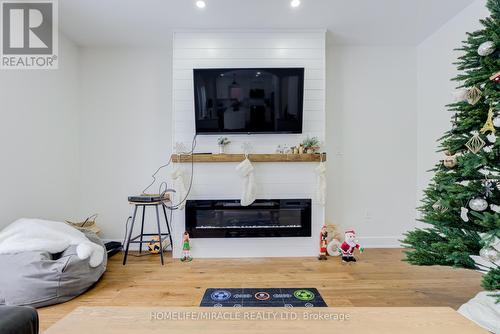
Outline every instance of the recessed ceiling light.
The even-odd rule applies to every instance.
[[[299,6],[301,2],[299,1],[301,0],[292,0],[290,4],[291,6],[291,7],[295,8]]]
[[[200,0],[196,2],[196,6],[201,9],[205,8],[206,6],[206,5],[205,1]]]

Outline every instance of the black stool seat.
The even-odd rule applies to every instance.
[[[154,236],[158,236],[159,240],[160,248],[160,254],[161,264],[164,265],[163,248],[163,243],[164,237],[168,237],[170,241],[170,244],[173,250],[173,245],[172,241],[171,232],[165,206],[165,204],[168,200],[163,201],[151,202],[128,202],[134,206],[134,210],[131,223],[130,229],[128,232],[128,236],[126,241],[124,258],[123,261],[123,265],[125,265],[127,260],[128,255],[129,247],[131,243],[139,243],[139,252],[142,253],[142,244],[150,242],[152,240],[143,240],[144,237]],[[158,233],[144,233],[144,223],[146,207],[155,207],[157,225]],[[137,209],[142,206],[141,232],[136,236],[132,238],[132,234],[134,227],[137,213]],[[167,230],[166,234],[161,231],[160,223],[159,206],[161,206],[165,220]]]

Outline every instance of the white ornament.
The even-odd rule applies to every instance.
[[[498,261],[500,258],[500,252],[497,251],[497,250],[492,247],[485,247],[481,249],[479,253],[482,258],[489,261],[494,262]]]
[[[497,116],[493,119],[493,123],[494,127],[499,128],[500,128],[500,115]]]
[[[491,143],[495,143],[496,141],[496,135],[493,133],[491,133],[486,136],[487,140]]]
[[[461,207],[461,215],[460,213],[461,218],[464,222],[468,222],[469,220],[468,215],[467,215],[469,210],[467,208],[463,207]]]
[[[492,146],[485,146],[483,149],[483,151],[487,153],[491,153],[492,151]]]
[[[480,56],[487,56],[493,53],[495,49],[495,44],[491,41],[486,41],[479,46],[477,52]]]
[[[469,202],[469,206],[472,210],[480,212],[485,210],[488,208],[488,204],[486,200],[483,198],[477,197],[475,198],[470,200]]]
[[[485,176],[489,176],[491,173],[488,169],[482,168],[478,170],[478,172]]]
[[[455,90],[453,94],[454,100],[455,102],[459,102],[466,101],[468,96],[468,89],[464,88],[462,88]]]
[[[490,209],[495,212],[498,213],[500,213],[500,207],[499,205],[491,204],[490,205]]]

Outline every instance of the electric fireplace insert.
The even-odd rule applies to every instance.
[[[241,206],[239,200],[187,200],[185,214],[185,221],[186,229],[192,238],[238,238],[261,237],[311,237],[311,199],[259,199],[249,206]]]

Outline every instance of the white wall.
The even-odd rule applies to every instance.
[[[327,151],[329,156],[328,169],[328,202],[326,214],[327,220],[340,226],[341,230],[353,228],[358,232],[359,239],[367,246],[398,246],[401,234],[414,225],[415,210],[416,154],[416,64],[415,49],[411,47],[401,47],[343,46],[335,45],[328,48],[327,58]]]
[[[61,33],[59,41],[60,57],[59,70],[0,70],[0,228],[21,217],[35,217],[62,220],[74,217],[77,206],[79,157],[78,146],[78,87],[79,83],[78,48]]]
[[[460,53],[452,50],[461,46],[461,42],[466,38],[466,32],[471,32],[482,28],[480,24],[479,19],[489,16],[489,12],[485,6],[486,0],[477,0],[448,22],[432,35],[420,44],[417,49],[418,75],[417,79],[418,85],[418,115],[417,126],[418,130],[417,161],[417,197],[419,201],[422,196],[422,190],[426,188],[433,174],[425,172],[432,168],[443,157],[443,153],[436,153],[438,143],[435,141],[451,128],[451,113],[447,111],[445,105],[453,102],[453,92],[458,83],[450,81],[457,73],[455,65],[453,65]]]
[[[127,196],[138,194],[150,183],[151,175],[158,166],[167,162],[170,155],[171,141],[171,52],[167,40],[165,49],[84,48],[81,52],[81,75],[80,152],[81,167],[78,181],[81,186],[79,198],[79,216],[84,217],[95,212],[99,213],[98,223],[103,229],[104,238],[119,240],[123,238],[126,219],[131,212],[131,208],[127,201]],[[158,184],[155,184],[150,192],[158,192]],[[161,173],[158,178],[165,177]]]

